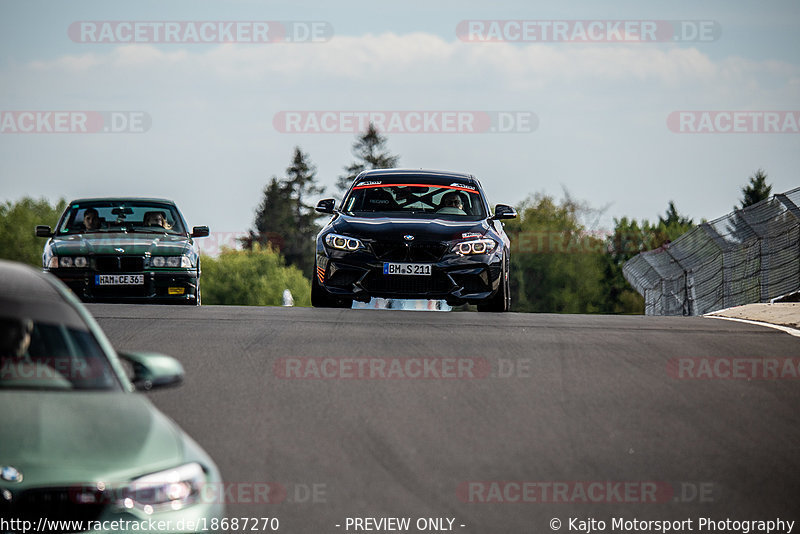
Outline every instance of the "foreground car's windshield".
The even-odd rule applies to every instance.
[[[72,324],[44,322],[23,317],[0,316],[0,389],[116,390],[120,388],[104,352],[91,332]]]
[[[93,201],[73,204],[69,206],[56,231],[57,235],[85,233],[133,232],[187,234],[175,207],[169,204],[144,201]]]
[[[445,185],[430,184],[420,181],[406,183],[395,180],[380,182],[372,181],[356,184],[343,203],[343,212],[349,215],[373,217],[377,214],[393,216],[422,216],[428,218],[439,218],[459,220],[477,220],[485,217],[485,212],[479,191],[473,185],[456,183]]]

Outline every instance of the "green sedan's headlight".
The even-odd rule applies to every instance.
[[[364,247],[362,242],[358,239],[332,233],[325,236],[325,243],[330,247],[339,250],[349,251],[352,252]]]
[[[47,267],[50,268],[85,268],[88,263],[87,258],[83,256],[54,256],[49,259]]]
[[[206,479],[205,473],[200,465],[196,463],[189,463],[176,468],[150,474],[133,480],[123,493],[123,497],[118,504],[123,508],[132,509],[138,509],[148,514],[164,510],[178,510],[196,503],[200,498],[202,487]]]
[[[460,255],[468,255],[487,254],[492,252],[497,247],[497,242],[492,239],[485,238],[459,242],[452,247],[452,251]]]
[[[187,255],[183,255],[181,256],[154,256],[151,260],[151,266],[158,268],[164,267],[173,268],[191,268],[194,266],[189,256]]]

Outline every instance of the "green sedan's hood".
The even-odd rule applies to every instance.
[[[94,233],[92,234],[79,234],[54,237],[51,246],[54,253],[61,255],[120,254],[141,256],[148,252],[152,255],[180,255],[190,247],[189,240],[186,236],[148,233]],[[115,249],[123,249],[122,253]]]
[[[121,483],[141,475],[180,465],[185,457],[181,431],[142,395],[118,392],[82,392],[18,391],[2,390],[0,394],[0,404],[4,407],[0,412],[0,466],[12,466],[23,474],[22,483],[9,483],[0,479],[0,487],[23,487],[97,482]]]

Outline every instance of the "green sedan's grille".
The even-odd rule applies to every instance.
[[[10,501],[5,494],[0,498],[0,517],[32,521],[35,526],[39,518],[44,517],[52,521],[81,521],[85,523],[99,518],[106,504],[100,503],[87,504],[79,502],[75,497],[75,490],[68,488],[35,488],[11,494]],[[74,532],[74,530],[55,530],[51,528],[48,532],[59,534],[69,532]]]
[[[136,272],[144,270],[144,256],[96,256],[94,259],[94,267],[96,271],[103,272]]]

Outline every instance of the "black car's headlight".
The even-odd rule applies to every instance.
[[[166,267],[169,268],[192,268],[193,266],[190,256],[185,255],[180,256],[153,256],[151,259],[151,266],[158,268]]]
[[[83,256],[57,256],[53,255],[49,260],[47,267],[50,268],[85,268],[88,264],[87,258]]]
[[[359,239],[332,233],[326,235],[324,239],[325,243],[330,247],[338,250],[349,251],[355,251],[365,246],[363,244]]]
[[[132,509],[138,509],[148,514],[164,510],[178,510],[195,503],[200,499],[202,488],[206,479],[205,473],[200,465],[196,463],[189,463],[176,468],[146,475],[133,480],[124,491],[118,504],[123,508]]]
[[[483,238],[479,239],[474,239],[457,243],[452,247],[451,251],[461,255],[473,255],[490,253],[497,247],[497,243],[495,240],[488,238]]]

